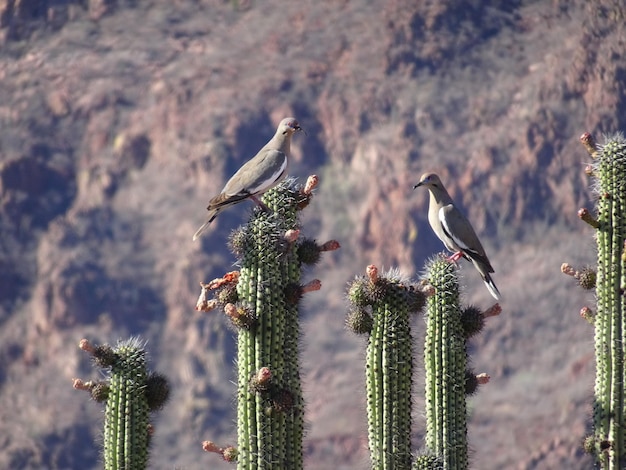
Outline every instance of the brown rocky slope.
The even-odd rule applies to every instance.
[[[157,420],[152,455],[152,468],[230,468],[200,450],[201,440],[234,441],[233,337],[220,315],[202,316],[193,310],[200,282],[230,271],[233,259],[224,246],[228,232],[245,219],[249,207],[239,206],[223,213],[200,243],[191,243],[191,235],[203,220],[205,204],[229,175],[267,139],[282,116],[296,115],[309,134],[295,137],[292,176],[321,175],[321,187],[303,222],[305,231],[318,239],[337,238],[344,246],[308,274],[322,279],[324,292],[307,297],[304,336],[308,432],[305,444],[307,469],[367,469],[363,381],[363,343],[343,329],[345,283],[371,262],[418,277],[425,259],[443,248],[426,227],[426,195],[410,190],[424,170],[438,170],[482,237],[497,272],[495,279],[504,295],[503,312],[473,344],[473,365],[493,378],[472,401],[470,428],[473,469],[590,468],[579,444],[587,429],[593,381],[592,329],[575,312],[594,300],[558,273],[561,262],[593,263],[592,234],[575,218],[578,206],[593,204],[583,169],[587,157],[576,141],[583,130],[599,133],[626,129],[623,7],[612,1],[374,2],[320,1],[285,2],[167,1],[59,1],[3,0],[0,7],[0,468],[98,468],[100,407],[71,389],[71,377],[92,378],[95,373],[76,346],[80,337],[106,343],[135,334],[147,339],[153,367],[171,377],[173,398]],[[488,306],[491,298],[467,264],[462,268],[468,301]],[[419,449],[423,426],[417,374],[415,447]],[[414,320],[420,337],[422,319]]]

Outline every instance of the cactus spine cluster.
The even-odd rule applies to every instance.
[[[152,429],[150,422],[150,412],[162,408],[169,395],[169,387],[164,376],[147,371],[144,343],[133,337],[132,339],[119,342],[115,348],[105,345],[94,347],[86,340],[81,340],[80,347],[92,354],[95,363],[99,366],[108,369],[110,376],[108,381],[100,382],[85,382],[75,379],[74,388],[89,390],[96,401],[105,401],[104,444],[104,470],[138,470],[147,468],[149,453],[149,446]]]
[[[420,310],[425,302],[425,295],[413,286],[401,280],[394,272],[380,277],[376,266],[368,266],[367,277],[359,277],[350,285],[348,297],[352,305],[347,321],[348,325],[355,333],[369,333],[366,357],[366,371],[368,438],[372,469],[408,469],[411,464],[411,420],[413,357],[413,346],[410,324],[410,315]]]
[[[602,146],[597,148],[590,134],[584,134],[581,139],[594,160],[588,171],[595,179],[594,188],[597,193],[597,220],[584,209],[579,212],[579,216],[595,228],[598,258],[597,275],[592,280],[596,282],[597,307],[594,315],[588,307],[580,312],[595,325],[595,352],[597,368],[594,392],[593,419],[594,431],[585,443],[585,448],[595,455],[598,465],[604,469],[626,469],[626,414],[624,384],[626,377],[625,365],[626,347],[626,257],[625,249],[626,231],[626,142],[621,134],[611,138]],[[584,279],[588,277],[564,264],[563,271],[576,277],[582,285]]]
[[[240,262],[240,273],[228,275],[209,286],[205,285],[197,308],[206,311],[220,305],[238,329],[238,352],[237,417],[238,439],[236,454],[229,448],[223,449],[207,441],[204,445],[206,450],[220,453],[230,460],[237,460],[238,470],[281,468],[298,470],[303,467],[302,445],[304,425],[304,402],[301,389],[299,342],[300,334],[298,303],[304,292],[320,289],[319,280],[303,286],[300,282],[302,263],[313,264],[320,258],[320,252],[339,248],[335,241],[320,246],[312,240],[300,239],[297,212],[308,203],[318,178],[310,177],[305,188],[296,186],[294,180],[288,180],[263,195],[263,201],[268,210],[256,210],[247,225],[231,234],[230,247]],[[216,288],[215,301],[211,303],[205,299],[206,288]]]

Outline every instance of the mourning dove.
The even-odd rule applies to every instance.
[[[494,270],[471,224],[456,206],[441,181],[438,175],[431,173],[425,173],[414,187],[425,187],[429,189],[430,195],[428,218],[431,227],[439,239],[443,242],[447,249],[454,253],[449,259],[456,262],[461,256],[471,261],[480,274],[490,293],[497,301],[502,298],[490,275]]]
[[[273,137],[253,158],[248,161],[228,180],[221,193],[211,199],[207,208],[210,214],[208,219],[196,232],[193,236],[193,240],[197,239],[208,225],[212,222],[221,210],[249,198],[258,204],[264,206],[257,197],[278,184],[286,177],[289,162],[291,138],[294,133],[302,129],[295,118],[287,117],[281,121]]]

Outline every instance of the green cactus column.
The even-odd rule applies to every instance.
[[[368,439],[372,468],[384,470],[411,468],[411,415],[413,359],[413,343],[410,326],[410,314],[422,309],[425,302],[425,295],[413,286],[404,281],[394,272],[379,277],[377,268],[371,264],[367,269],[367,277],[358,277],[350,286],[348,296],[352,306],[347,318],[347,323],[352,332],[369,334],[366,356],[366,372]]]
[[[464,331],[461,320],[461,309],[459,303],[459,291],[456,265],[441,258],[434,258],[427,267],[429,283],[434,287],[434,294],[427,301],[426,335],[424,357],[426,376],[426,411],[427,423],[426,446],[429,450],[442,458],[446,469],[465,469],[468,465],[467,428],[467,416],[465,395],[466,367],[467,363]]]
[[[320,289],[321,283],[316,280],[302,286],[300,282],[302,263],[312,264],[319,260],[321,252],[339,248],[335,241],[320,246],[314,241],[300,238],[297,211],[307,205],[317,181],[317,177],[311,177],[304,188],[297,186],[293,180],[288,180],[263,195],[263,201],[269,210],[255,210],[248,224],[232,233],[229,245],[240,261],[240,273],[231,274],[204,286],[197,309],[207,311],[216,306],[221,306],[238,329],[238,351],[237,418],[238,440],[235,458],[231,449],[228,454],[230,460],[237,459],[238,469],[301,469],[303,465],[302,447],[304,423],[304,404],[300,379],[300,351],[299,300],[305,292]],[[208,441],[204,443],[205,450],[221,453],[226,459],[225,449]],[[216,289],[215,301],[206,301],[206,290]]]
[[[114,349],[107,345],[94,347],[86,340],[81,341],[80,348],[91,353],[96,364],[107,369],[110,373],[110,380],[99,382],[84,382],[76,378],[73,387],[90,391],[93,398],[100,402],[105,401],[104,446],[104,469],[109,470],[138,470],[147,468],[149,444],[152,431],[150,420],[150,412],[162,408],[169,395],[169,387],[164,376],[148,372],[146,365],[144,344],[139,340],[135,338],[120,342]]]
[[[501,314],[501,306],[496,303],[484,312],[474,306],[461,307],[459,297],[458,266],[441,255],[430,260],[426,267],[426,279],[433,290],[427,301],[426,332],[424,351],[426,414],[426,453],[415,460],[414,469],[424,470],[438,468],[449,470],[468,469],[467,414],[466,396],[476,392],[478,385],[487,383],[490,377],[486,374],[477,375],[468,367],[467,352],[467,340],[482,330],[486,318]]]
[[[592,320],[595,327],[595,352],[597,368],[594,395],[593,413],[594,433],[586,442],[586,449],[594,454],[599,465],[604,469],[626,469],[626,430],[624,382],[626,378],[624,358],[626,345],[626,257],[625,253],[626,227],[626,142],[621,134],[607,139],[606,143],[597,149],[590,134],[584,134],[581,139],[594,159],[588,171],[595,180],[593,186],[597,193],[597,221],[585,209],[579,212],[580,217],[594,227],[598,253],[598,260],[596,286],[597,308],[594,317],[589,309],[583,309],[586,317]],[[573,273],[582,284],[583,274]]]
[[[289,219],[295,215],[297,193],[284,186],[264,196],[264,201],[273,213],[258,211],[248,224],[248,245],[244,249],[241,267],[241,274],[237,289],[240,301],[254,312],[257,322],[252,329],[241,329],[238,336],[238,435],[239,468],[302,468],[302,438],[303,402],[299,383],[294,383],[294,378],[298,377],[299,353],[286,358],[287,321],[288,311],[286,307],[285,289],[289,283],[287,275],[290,263],[299,263],[293,254],[293,246],[284,238],[287,231],[295,228],[295,224],[279,214],[289,208]],[[279,394],[291,397],[291,404],[282,411],[278,411],[273,402],[273,397]],[[300,331],[294,332],[292,326],[289,333],[298,336]]]

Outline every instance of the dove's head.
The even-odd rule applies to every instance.
[[[444,189],[443,185],[438,175],[434,173],[424,173],[421,177],[418,183],[414,187],[414,189],[421,187],[426,187],[431,190],[434,189],[435,191]]]
[[[438,175],[434,173],[426,173],[421,176],[419,183],[414,186],[414,189],[421,187],[426,187],[430,192],[431,196],[437,201],[443,202],[447,204],[452,201],[448,193],[440,179]]]
[[[283,119],[280,123],[278,127],[278,133],[285,135],[290,135],[298,131],[303,130],[296,119],[292,117],[288,117]]]

